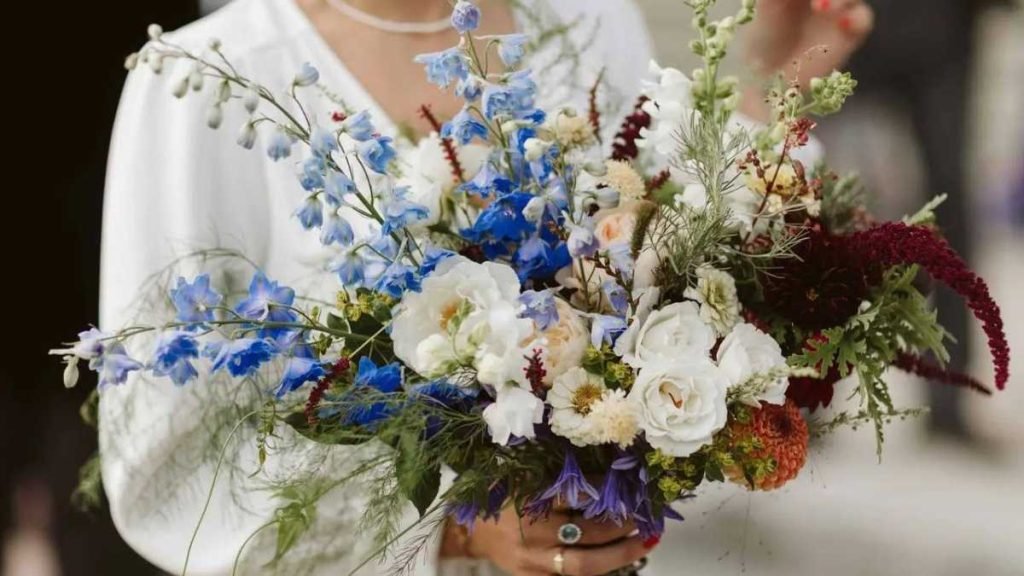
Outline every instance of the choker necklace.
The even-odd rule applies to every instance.
[[[357,8],[344,0],[326,0],[327,4],[332,8],[353,20],[381,31],[399,34],[434,34],[442,32],[451,28],[451,22],[449,17],[432,21],[420,22],[408,22],[389,20],[375,16]]]

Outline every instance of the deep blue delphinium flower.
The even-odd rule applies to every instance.
[[[346,202],[345,197],[356,191],[356,185],[348,176],[341,172],[331,170],[326,174],[324,188],[326,197],[329,203],[336,207],[340,206]]]
[[[400,389],[402,380],[401,366],[397,363],[393,363],[378,367],[376,363],[367,356],[360,358],[355,381],[356,386],[369,387],[384,393],[394,393]]]
[[[454,47],[443,51],[418,55],[414,58],[415,62],[425,65],[428,82],[443,88],[448,87],[452,82],[456,82],[467,77],[469,72],[465,57],[461,50]]]
[[[478,7],[470,1],[464,0],[459,0],[453,9],[451,20],[452,27],[461,34],[473,31],[478,28],[480,20],[480,11]]]
[[[345,119],[343,126],[343,130],[353,139],[361,142],[373,138],[376,130],[372,122],[371,116],[370,112],[363,110]]]
[[[535,230],[535,225],[527,220],[522,212],[533,196],[527,193],[515,192],[500,197],[481,212],[473,226],[468,229],[462,231],[462,235],[469,240],[475,242],[489,242],[493,243],[516,242],[520,241]]]
[[[122,384],[127,380],[129,373],[142,369],[143,364],[129,357],[123,345],[117,342],[105,344],[103,354],[90,360],[89,367],[98,374],[98,387],[103,388],[110,385]]]
[[[319,157],[327,157],[333,152],[338,150],[338,145],[336,137],[334,133],[320,126],[314,128],[310,137],[310,147],[312,152]]]
[[[303,228],[307,230],[320,227],[323,222],[323,205],[316,195],[310,195],[305,200],[302,205],[296,212],[296,214]]]
[[[312,381],[318,381],[327,374],[321,362],[317,359],[303,356],[294,356],[288,360],[282,380],[275,394],[279,399],[288,393],[296,390],[306,383]]]
[[[214,320],[214,313],[213,309],[221,303],[223,299],[222,295],[211,289],[210,284],[210,278],[208,274],[200,274],[190,285],[183,277],[179,277],[175,288],[170,289],[170,297],[176,310],[176,320],[183,322],[193,322],[200,323]]]
[[[501,60],[507,67],[512,68],[518,65],[525,54],[525,48],[530,38],[525,34],[516,33],[518,34],[510,34],[497,37],[498,43],[498,53]]]
[[[358,148],[359,157],[369,168],[378,173],[385,174],[389,164],[396,155],[395,149],[391,146],[392,139],[389,137],[375,137],[359,143]]]
[[[327,245],[336,243],[345,246],[350,245],[354,239],[354,232],[348,221],[338,215],[336,211],[331,210],[328,216],[322,226],[320,239],[322,244]]]
[[[587,503],[600,497],[599,492],[587,481],[579,467],[571,451],[567,451],[562,471],[559,475],[554,484],[539,497],[542,500],[549,500],[559,504],[564,504],[573,510],[582,510]],[[589,497],[585,500],[584,496]]]
[[[350,406],[343,409],[343,424],[358,426],[373,430],[397,410],[397,406],[385,400],[376,400],[366,397],[367,393],[393,394],[401,388],[402,374],[400,365],[396,363],[378,367],[372,359],[364,356],[360,360],[357,371],[354,388],[344,396],[343,401]]]
[[[344,287],[352,288],[362,286],[365,278],[365,269],[366,263],[364,258],[355,250],[350,249],[344,251],[332,265],[332,271],[338,275],[339,280]]]
[[[488,131],[487,126],[482,123],[465,108],[444,124],[441,131],[441,136],[447,138],[451,138],[462,145],[466,145],[475,138],[486,139],[488,135]]]
[[[389,235],[406,227],[418,221],[423,220],[429,217],[429,211],[426,206],[407,199],[408,193],[408,187],[395,187],[383,207],[384,222],[381,230],[383,234]]]
[[[449,258],[459,255],[451,250],[442,249],[435,246],[430,246],[427,249],[420,267],[419,273],[421,277],[426,277],[433,273],[439,264]]]
[[[522,292],[519,298],[519,303],[524,306],[520,317],[532,319],[539,330],[545,331],[558,322],[559,316],[553,291],[549,290],[537,291],[531,290]]]
[[[323,159],[317,156],[312,156],[302,163],[302,169],[299,175],[300,184],[305,191],[312,192],[324,188],[325,184],[324,176],[325,168],[325,164]]]
[[[420,281],[415,272],[411,267],[395,262],[387,266],[383,272],[376,280],[374,284],[374,290],[391,296],[394,298],[400,298],[406,291],[419,291],[420,287]]]
[[[177,386],[183,386],[199,375],[191,361],[199,357],[199,346],[193,334],[185,331],[176,330],[162,333],[157,341],[156,347],[149,367],[155,376],[168,376]]]
[[[261,338],[244,338],[208,344],[202,354],[213,359],[211,372],[217,372],[225,368],[234,377],[243,377],[252,375],[265,363],[271,360],[278,352],[277,347],[269,340]]]
[[[627,325],[624,319],[617,316],[595,314],[590,315],[592,323],[591,334],[591,344],[596,348],[600,349],[604,343],[613,346],[618,337],[627,329]]]
[[[414,387],[411,391],[410,398],[437,409],[447,409],[465,413],[471,410],[475,402],[475,396],[468,393],[461,388],[444,380],[438,380]],[[427,420],[424,435],[426,439],[432,438],[440,431],[443,425],[443,418],[436,414],[429,414]]]
[[[552,243],[538,235],[534,235],[521,244],[515,252],[513,263],[521,282],[531,279],[539,279],[553,277],[557,271],[571,264],[572,260],[565,243],[561,242]]]
[[[491,162],[486,162],[472,179],[461,186],[460,190],[469,195],[484,198],[488,198],[492,196],[501,196],[511,191],[512,187],[512,182],[498,171]]]
[[[290,157],[292,151],[293,139],[282,129],[278,129],[273,131],[268,144],[267,153],[272,160],[277,161]]]

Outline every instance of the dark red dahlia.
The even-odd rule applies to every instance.
[[[840,379],[837,369],[831,368],[824,378],[800,377],[791,377],[785,396],[800,408],[806,408],[811,411],[829,406],[833,398],[835,385]]]

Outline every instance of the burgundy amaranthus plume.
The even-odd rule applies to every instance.
[[[528,363],[524,370],[526,377],[529,382],[534,393],[544,398],[546,387],[543,381],[547,374],[543,364],[541,349],[534,349],[531,355],[526,357]]]
[[[656,191],[662,187],[669,179],[671,175],[670,171],[667,168],[659,172],[645,182],[646,191],[649,193]]]
[[[872,263],[886,268],[897,265],[915,264],[921,266],[936,280],[944,283],[962,297],[982,325],[987,338],[995,369],[995,382],[998,389],[1004,389],[1009,376],[1009,351],[999,307],[992,298],[985,282],[975,274],[945,240],[930,229],[918,226],[909,226],[901,222],[892,222],[848,236],[848,241],[867,263]]]
[[[938,382],[971,389],[986,395],[992,395],[991,391],[971,376],[942,367],[921,357],[909,354],[902,354],[894,361],[893,365],[906,372],[920,376],[932,382]]]
[[[320,379],[310,393],[305,406],[304,412],[307,422],[310,427],[315,426],[318,420],[316,413],[317,409],[332,381],[341,377],[344,373],[348,371],[351,365],[350,361],[347,357],[343,357],[337,360],[326,375]]]
[[[454,144],[450,138],[444,137],[440,137],[441,146],[456,183],[464,183],[464,173],[458,158],[457,152]],[[429,106],[424,104],[420,106],[419,113],[429,123],[433,130],[440,135],[442,130],[442,126],[432,112]]]
[[[650,127],[651,116],[642,110],[643,104],[649,100],[646,96],[640,96],[637,101],[631,114],[625,118],[612,143],[612,160],[631,160],[637,158],[638,152],[636,141],[640,136],[641,129]]]
[[[588,120],[594,131],[595,137],[601,142],[600,129],[601,131],[600,112],[597,103],[597,92],[604,75],[604,70],[602,69],[589,91],[588,98]]]

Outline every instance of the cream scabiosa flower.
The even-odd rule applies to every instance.
[[[767,381],[766,386],[755,395],[756,400],[778,405],[785,404],[785,394],[788,387],[788,379],[785,374],[786,360],[782,353],[780,345],[769,335],[761,331],[751,324],[743,323],[737,325],[723,341],[717,352],[718,365],[729,380],[730,387],[741,386],[754,376],[775,373],[780,375]]]
[[[684,297],[697,301],[700,305],[700,316],[707,323],[713,326],[719,335],[724,336],[740,321],[740,305],[733,276],[724,271],[718,270],[708,266],[701,266],[696,270],[697,282],[697,287],[688,287],[684,292]]]
[[[725,426],[727,419],[726,395],[729,382],[727,377],[708,359],[688,360],[660,360],[647,364],[640,370],[627,398],[640,408],[640,425],[650,446],[676,457],[686,457],[712,441],[714,435]]]
[[[691,359],[707,359],[716,339],[714,330],[701,319],[698,306],[693,302],[677,302],[655,311],[642,310],[640,305],[629,327],[616,343],[615,352],[621,356],[624,362],[636,368],[641,368],[651,362],[678,358]]]
[[[607,390],[602,399],[591,406],[590,413],[587,417],[588,424],[592,430],[592,435],[600,444],[615,444],[624,449],[632,445],[639,432],[640,416],[640,409],[638,404],[628,399],[624,390]]]
[[[457,366],[470,366],[476,369],[478,382],[497,387],[513,382],[524,383],[524,351],[521,345],[533,332],[533,321],[518,317],[520,283],[515,272],[508,266],[491,262],[479,264],[460,257],[451,257],[440,263],[434,273],[423,280],[421,292],[407,292],[398,306],[391,326],[395,355],[417,373],[429,378],[441,376]]]
[[[618,191],[623,202],[642,200],[647,195],[646,186],[644,180],[632,167],[628,162],[619,160],[608,160],[605,164],[606,172],[601,181],[608,186]]]
[[[601,401],[607,391],[602,377],[591,373],[578,366],[569,370],[554,381],[554,385],[547,395],[547,402],[554,408],[550,420],[552,432],[567,439],[576,446],[586,446],[601,443],[587,417],[595,405]]]

